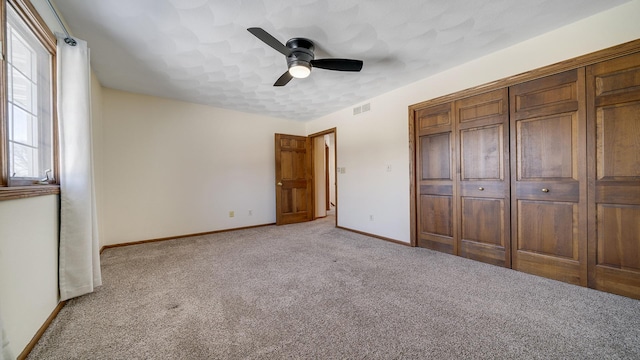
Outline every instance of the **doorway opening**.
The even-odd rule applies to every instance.
[[[313,185],[313,220],[328,217],[335,217],[335,223],[337,227],[337,204],[336,151],[336,128],[332,128],[327,130],[310,135],[311,142]]]

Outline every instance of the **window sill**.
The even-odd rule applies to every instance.
[[[0,187],[0,201],[17,199],[40,196],[52,195],[56,195],[60,194],[60,189],[59,185],[35,185],[31,186]]]

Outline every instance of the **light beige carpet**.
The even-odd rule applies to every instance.
[[[31,359],[432,359],[640,359],[640,301],[579,287],[428,250],[401,246],[334,228],[333,217],[322,220],[279,227],[273,226],[106,250],[102,255],[103,285],[94,293],[68,302],[30,355]]]

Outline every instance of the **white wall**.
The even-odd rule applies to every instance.
[[[0,313],[9,341],[10,352],[15,356],[20,354],[57,305],[58,301],[58,196],[52,195],[4,201],[0,201]]]
[[[140,95],[104,88],[103,93],[102,141],[103,203],[99,206],[102,224],[102,245],[174,236],[270,223],[275,222],[275,172],[274,133],[304,135],[304,124],[300,122],[283,120],[178,101]],[[229,211],[235,211],[235,217],[229,218]],[[250,209],[254,215],[247,215]]]
[[[366,101],[371,104],[371,111],[353,116],[351,107],[306,123],[307,134],[334,127],[338,128],[337,151],[337,167],[346,167],[346,174],[338,173],[338,225],[406,242],[410,242],[409,201],[409,190],[408,106],[420,102],[486,83],[640,38],[640,0],[634,1],[492,54]],[[387,172],[387,165],[391,165],[391,172]]]

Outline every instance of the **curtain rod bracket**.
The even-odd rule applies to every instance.
[[[55,16],[57,20],[64,32],[66,36],[65,40],[64,38],[65,43],[71,46],[76,46],[77,44],[76,40],[73,39],[70,35],[64,24],[61,19],[56,10],[53,6],[50,0],[46,0],[50,8]]]

